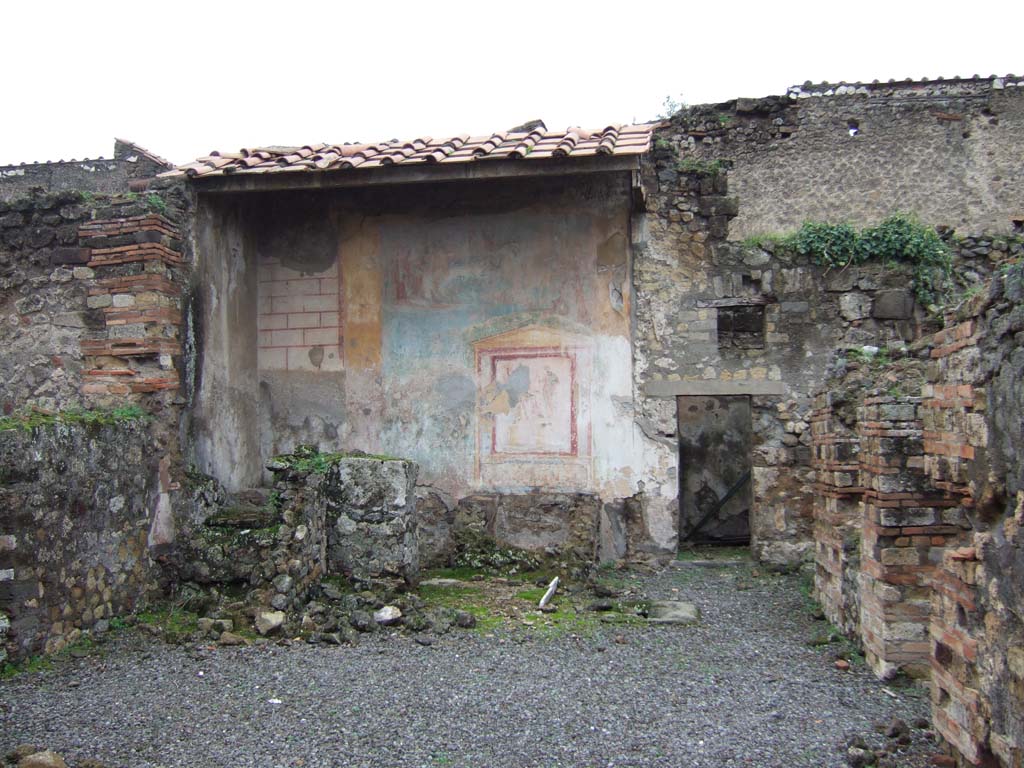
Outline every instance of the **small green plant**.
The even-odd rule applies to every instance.
[[[680,173],[690,173],[708,177],[717,176],[724,168],[723,163],[717,159],[708,161],[694,158],[684,158],[677,163],[676,168]]]
[[[542,565],[540,559],[528,551],[510,547],[503,547],[490,539],[481,537],[456,555],[453,561],[453,565],[460,568],[467,568],[479,571],[518,573],[538,571]]]
[[[891,352],[887,349],[880,349],[876,352],[871,352],[865,349],[855,347],[846,350],[845,354],[847,361],[868,364],[873,369],[879,369],[887,367],[892,363]]]
[[[158,213],[165,216],[167,212],[167,206],[162,197],[154,193],[152,193],[146,196],[146,204],[151,211]]]
[[[802,255],[810,256],[818,263],[830,268],[843,267],[866,260],[867,254],[858,247],[858,233],[850,224],[832,224],[821,222],[806,222],[790,241],[793,250]]]
[[[30,431],[39,427],[47,427],[59,424],[72,425],[104,426],[135,421],[146,421],[150,416],[138,406],[131,404],[108,410],[71,408],[55,412],[48,412],[37,410],[24,411],[0,418],[0,431],[13,430],[21,430]]]
[[[179,605],[172,604],[157,607],[137,614],[138,624],[158,627],[167,642],[178,643],[185,641],[196,632],[198,624],[198,615],[183,608]]]
[[[95,199],[95,194],[91,191],[86,190],[78,191],[79,201],[87,204],[92,203]]]
[[[678,153],[676,146],[669,140],[663,136],[658,135],[654,137],[653,148],[655,153],[663,155],[667,155],[672,157],[676,157]]]
[[[745,238],[741,243],[747,248],[759,248],[772,251],[779,249],[790,248],[792,243],[792,234],[768,233],[752,235]]]
[[[671,118],[677,113],[686,107],[685,103],[682,99],[682,94],[679,94],[679,99],[674,98],[670,93],[662,100],[661,111],[657,115],[657,120],[667,120]]]

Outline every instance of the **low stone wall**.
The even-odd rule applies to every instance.
[[[410,461],[346,456],[314,467],[280,461],[273,463],[275,479],[272,489],[254,489],[230,495],[212,478],[194,477],[189,498],[179,506],[178,540],[166,555],[167,575],[179,584],[192,583],[243,599],[252,607],[282,611],[287,616],[299,616],[315,587],[327,576],[337,576],[362,584],[379,580],[416,582],[419,569],[415,496],[413,492],[418,467]]]
[[[55,652],[86,630],[114,616],[128,614],[139,608],[156,587],[156,577],[148,547],[151,527],[160,492],[159,451],[146,424],[136,421],[109,425],[56,425],[0,431],[0,509],[5,510],[0,526],[0,612],[11,619],[6,641],[9,656],[16,659],[42,651]]]

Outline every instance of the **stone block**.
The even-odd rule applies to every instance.
[[[902,566],[919,565],[921,560],[920,555],[917,549],[912,547],[894,547],[890,548],[882,548],[880,555],[880,561],[883,565],[890,566]]]
[[[56,248],[52,251],[50,261],[52,265],[75,264],[83,265],[89,263],[91,256],[91,250],[87,248],[69,247]]]
[[[842,294],[839,301],[840,315],[847,321],[854,321],[861,320],[869,316],[871,311],[872,301],[870,297],[865,294],[854,292]]]
[[[108,294],[100,294],[102,295],[89,296],[86,301],[87,308],[94,309],[104,308],[112,306],[112,296]]]
[[[900,320],[912,318],[914,306],[914,296],[910,290],[887,290],[878,292],[875,296],[874,304],[872,308],[872,316],[877,319],[889,319]]]
[[[410,461],[354,457],[343,459],[329,469],[318,492],[325,514],[325,522],[328,532],[328,562],[330,571],[348,573],[363,579],[390,577],[413,581],[417,578],[419,567],[415,483],[418,467]]]

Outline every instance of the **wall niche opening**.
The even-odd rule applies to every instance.
[[[722,307],[718,309],[717,325],[718,331],[718,346],[721,351],[752,349],[765,349],[765,309],[763,305],[742,305],[740,306]]]

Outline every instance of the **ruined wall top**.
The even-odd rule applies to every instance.
[[[51,193],[71,190],[104,194],[111,194],[131,190],[140,191],[145,188],[147,180],[174,167],[171,162],[130,141],[115,138],[113,158],[89,158],[23,163],[0,166],[0,201],[8,201],[36,192]]]
[[[673,115],[656,136],[654,150],[675,152],[683,168],[729,167],[730,188],[739,199],[739,214],[729,227],[734,238],[794,230],[807,220],[873,224],[896,212],[916,214],[927,225],[949,224],[962,231],[1008,234],[1024,226],[1024,168],[1019,161],[1024,135],[1024,76],[801,85],[790,88],[787,94],[688,107]]]
[[[801,85],[793,85],[786,91],[789,98],[802,98],[857,95],[889,99],[902,97],[937,98],[952,96],[981,96],[993,91],[1024,86],[1024,77],[1008,74],[1004,76],[991,75],[985,78],[975,74],[969,78],[929,78],[880,81],[847,83],[847,82],[834,83],[822,82],[817,84],[807,81]]]

